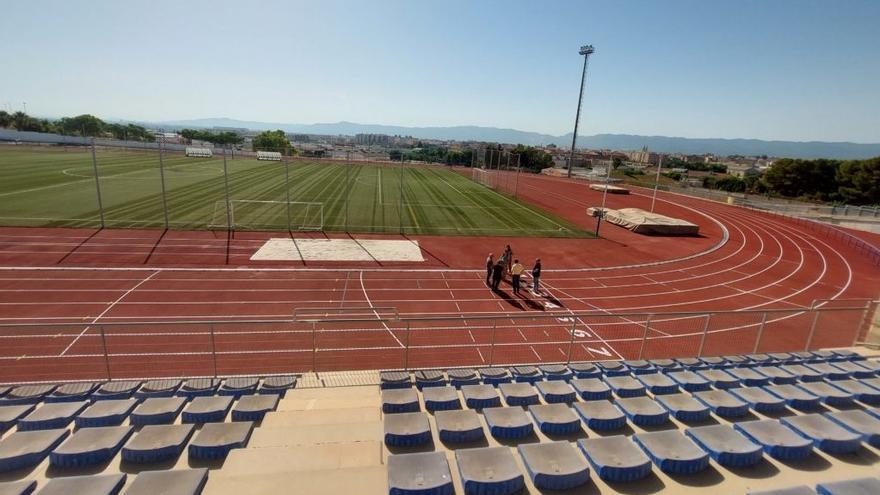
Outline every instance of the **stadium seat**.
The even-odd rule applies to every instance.
[[[612,392],[605,382],[597,378],[583,378],[570,381],[571,384],[582,399],[589,401],[596,400],[607,400],[612,398]]]
[[[622,398],[643,396],[646,392],[645,386],[630,376],[626,375],[627,376],[618,376],[606,377],[605,382],[617,396]]]
[[[815,491],[809,487],[804,485],[774,490],[749,491],[746,495],[817,495]]]
[[[50,453],[68,437],[69,433],[68,429],[56,429],[58,430],[20,431],[14,432],[0,439],[0,472],[7,472],[40,464]]]
[[[199,431],[188,447],[188,454],[191,459],[224,459],[231,450],[246,446],[254,426],[252,422],[233,422],[229,423],[206,423]]]
[[[753,368],[732,368],[725,371],[735,378],[741,381],[742,385],[746,387],[754,387],[768,385],[770,381],[770,377],[759,373]]]
[[[498,385],[498,389],[505,401],[510,406],[525,406],[539,403],[538,395],[533,386],[528,383],[503,383]]]
[[[122,424],[139,402],[137,399],[129,398],[131,399],[111,400],[97,401],[85,410],[75,419],[75,423],[78,428],[109,426],[117,426]]]
[[[862,365],[867,361],[852,362],[854,361],[842,361],[833,363],[832,366],[840,369],[849,374],[850,377],[855,378],[871,378],[876,376],[876,371],[865,367]]]
[[[642,383],[646,387],[648,391],[655,395],[660,395],[677,393],[679,390],[679,385],[666,375],[658,373],[653,374],[646,374],[636,375],[636,379]]]
[[[834,360],[861,361],[867,359],[862,355],[849,349],[831,349],[830,351],[833,356]]]
[[[689,437],[700,447],[710,455],[712,459],[724,466],[733,467],[744,467],[751,466],[761,461],[763,454],[762,447],[753,442],[736,431],[729,425],[711,425],[685,429],[685,434]]]
[[[774,361],[778,363],[786,363],[791,362],[796,360],[797,358],[790,353],[786,352],[774,352],[768,353],[768,357],[769,357]]]
[[[444,442],[453,443],[464,443],[477,441],[485,438],[483,427],[478,415],[475,410],[452,410],[448,411],[437,411],[434,416],[440,440]]]
[[[0,406],[0,435],[4,432],[15,425],[19,419],[31,413],[35,406],[30,404],[22,404],[20,405]]]
[[[182,412],[181,417],[183,423],[199,423],[222,422],[224,421],[233,403],[233,398],[230,396],[216,396],[212,397],[195,397]]]
[[[675,393],[677,394],[660,395],[654,399],[661,405],[679,421],[688,422],[698,422],[706,420],[710,417],[710,409],[687,393]]]
[[[148,381],[135,393],[135,397],[140,399],[155,398],[164,398],[171,397],[175,394],[182,384],[182,380],[172,379],[160,379],[158,380],[152,380]]]
[[[509,371],[503,368],[482,368],[478,370],[483,383],[487,385],[497,385],[503,383],[507,383],[511,382],[511,377]]]
[[[446,378],[441,370],[419,370],[414,373],[416,383],[416,387],[420,390],[427,387],[440,387],[446,385]]]
[[[387,460],[389,494],[394,495],[420,494],[427,495],[454,495],[454,489],[452,477],[447,459],[443,452],[427,452],[406,454],[390,455]]]
[[[91,396],[92,400],[118,400],[131,398],[135,392],[139,389],[142,383],[138,381],[117,381],[104,383]]]
[[[807,351],[799,351],[797,352],[791,352],[792,356],[804,363],[809,362],[817,362],[823,358],[817,355],[813,352]]]
[[[772,386],[764,387],[767,392],[784,400],[789,407],[800,410],[812,410],[818,407],[820,402],[820,398],[794,385],[774,385]]]
[[[816,362],[823,362],[830,361],[834,359],[841,360],[845,358],[837,356],[831,352],[826,350],[818,350],[816,351],[811,351],[812,355],[816,358]]]
[[[680,370],[680,365],[671,359],[652,359],[647,361],[655,368],[659,371],[663,373]]]
[[[514,382],[519,382],[533,384],[543,379],[543,376],[539,369],[533,366],[513,366],[509,370]]]
[[[569,435],[581,431],[581,424],[579,419],[568,405],[560,403],[554,403],[543,405],[532,405],[528,407],[528,411],[532,416],[540,431],[548,435]]]
[[[718,389],[725,389],[739,387],[741,384],[739,380],[724,370],[716,369],[710,369],[706,370],[696,371],[697,374],[709,382],[713,386]]]
[[[65,428],[73,421],[76,416],[88,406],[89,402],[76,402],[48,403],[42,405],[26,416],[18,420],[17,427],[18,431],[46,430],[53,429]]]
[[[428,412],[433,412],[441,410],[448,410],[461,409],[462,406],[456,389],[451,386],[432,386],[423,389],[423,396],[425,407]]]
[[[4,385],[0,385],[0,398],[4,397],[6,395],[11,391],[12,387]]]
[[[590,477],[589,466],[585,458],[575,450],[569,442],[560,441],[556,442],[528,444],[518,446],[519,453],[533,484],[540,490],[566,490],[580,486],[588,482]]]
[[[175,459],[180,455],[195,430],[195,426],[191,424],[182,424],[180,425],[152,425],[143,427],[122,449],[121,456],[124,461],[140,464],[157,463]]]
[[[642,360],[627,360],[622,362],[630,371],[633,375],[649,374],[653,374],[659,371],[651,365],[648,361]]]
[[[520,407],[496,407],[483,409],[482,413],[490,432],[493,437],[501,439],[518,439],[532,435],[534,431],[534,426],[525,411]]]
[[[244,395],[251,395],[255,393],[259,382],[259,378],[249,377],[232,377],[234,378],[229,378],[222,383],[218,390],[218,395],[223,396],[231,396],[237,399],[241,398]]]
[[[871,387],[875,389],[880,390],[880,378],[871,378],[869,379],[861,379],[860,382]]]
[[[740,355],[726,355],[722,356],[728,363],[734,367],[751,367],[751,360],[744,356]]]
[[[596,363],[599,369],[601,370],[605,377],[609,377],[628,376],[630,373],[629,369],[620,361],[602,361]]]
[[[78,382],[76,383],[62,384],[52,392],[46,396],[44,400],[48,403],[59,402],[75,402],[88,400],[91,394],[98,388],[99,384],[90,382]]]
[[[694,372],[695,371],[709,369],[708,365],[698,358],[693,357],[686,357],[684,358],[677,358],[676,361],[683,370]]]
[[[636,434],[632,436],[634,440],[645,452],[652,461],[665,473],[682,475],[698,473],[709,466],[709,456],[692,441],[676,430],[671,430]]]
[[[0,482],[0,495],[29,495],[33,493],[37,486],[37,482],[33,480],[26,480],[24,481],[20,481]]]
[[[824,414],[827,418],[848,430],[861,436],[864,442],[874,447],[880,447],[880,419],[877,418],[861,410],[850,410],[846,411],[831,412]]]
[[[832,380],[844,380],[849,378],[849,373],[829,363],[812,363],[804,365],[822,375],[823,379]]]
[[[220,379],[203,378],[187,380],[178,390],[176,394],[181,397],[185,397],[190,400],[196,397],[213,396],[220,384]]]
[[[145,399],[131,414],[130,419],[131,424],[137,426],[163,424],[169,424],[174,423],[176,419],[187,404],[186,398],[182,397],[158,397]]]
[[[823,375],[815,370],[802,364],[785,364],[778,367],[782,370],[796,377],[797,380],[804,382],[811,382],[820,381],[823,379]]]
[[[758,366],[772,364],[773,360],[769,355],[761,353],[757,353],[753,354],[748,354],[744,356],[751,362],[753,366]]]
[[[39,490],[38,495],[63,495],[78,494],[101,495],[115,495],[119,494],[127,479],[126,474],[106,474],[102,475],[76,476],[52,478]]]
[[[134,428],[130,426],[114,426],[110,427],[83,428],[78,430],[69,437],[59,446],[52,451],[49,456],[51,465],[61,468],[70,468],[91,466],[103,463],[113,458],[133,432]]]
[[[770,419],[766,420],[752,421],[736,423],[733,427],[754,442],[762,446],[763,450],[772,457],[786,461],[790,461],[803,459],[812,454],[813,446],[812,441],[802,436],[778,421]]]
[[[261,422],[267,413],[271,412],[276,410],[280,399],[278,395],[272,394],[264,395],[250,395],[242,397],[232,408],[231,417],[232,421],[250,421],[256,423]]]
[[[836,407],[846,407],[853,403],[854,399],[853,394],[847,392],[840,388],[834,386],[827,382],[809,382],[796,385],[803,390],[818,397],[821,402]]]
[[[820,495],[868,495],[880,493],[880,479],[873,477],[862,478],[833,482],[822,482],[817,485],[817,493]]]
[[[726,390],[710,390],[706,391],[696,392],[692,395],[709,408],[714,413],[722,417],[740,417],[748,414],[748,405]]]
[[[727,390],[733,395],[747,404],[752,410],[762,413],[774,413],[779,412],[785,409],[786,404],[784,400],[767,392],[764,388],[758,387],[744,387]]]
[[[733,366],[725,358],[718,356],[705,356],[699,358],[702,362],[710,368],[715,369],[726,369]]]
[[[387,446],[404,447],[422,445],[431,442],[431,430],[427,414],[423,412],[411,412],[409,413],[389,414],[384,416],[384,441]]]
[[[420,410],[419,398],[417,392],[411,388],[383,389],[381,395],[382,411],[387,414],[397,413],[416,412]]]
[[[561,403],[570,403],[575,401],[577,397],[575,390],[566,382],[558,380],[552,381],[538,382],[536,387],[543,398],[548,404]]]
[[[577,379],[581,379],[600,378],[602,375],[602,370],[593,363],[591,362],[574,362],[567,365]]]
[[[813,441],[814,446],[825,452],[833,454],[842,454],[854,452],[860,448],[861,435],[849,431],[820,414],[808,414],[800,416],[782,417],[780,421],[804,437]]]
[[[258,389],[257,394],[273,394],[284,398],[287,391],[296,387],[297,381],[297,376],[287,375],[289,376],[274,376],[265,378]]]
[[[668,374],[671,379],[680,385],[681,388],[688,392],[694,392],[708,390],[711,388],[710,382],[695,372],[691,371],[680,371],[678,372],[672,372]]]
[[[0,398],[0,406],[30,404],[36,404],[40,402],[55,389],[58,385],[50,384],[44,384],[42,385],[28,385],[18,386],[7,392],[7,394]]]
[[[629,420],[635,424],[641,426],[655,426],[667,423],[669,420],[669,412],[652,399],[647,397],[619,398],[615,403],[618,408],[622,410]]]
[[[770,365],[766,366],[757,366],[752,369],[769,378],[772,383],[778,385],[793,384],[797,381],[797,377],[787,372],[783,369],[774,365]]]
[[[880,390],[873,388],[859,380],[841,380],[830,382],[831,385],[840,389],[852,395],[857,400],[866,404],[873,405],[880,405]]]
[[[547,381],[569,381],[573,376],[572,370],[563,365],[540,365],[538,368],[544,376]]]
[[[157,471],[147,471],[139,473],[126,489],[125,495],[200,495],[207,482],[209,473],[207,468],[199,468],[197,469],[188,469]]]
[[[614,436],[591,438],[578,440],[577,444],[599,477],[603,480],[610,482],[630,482],[642,479],[651,474],[651,460],[635,445],[626,436],[618,435]]]
[[[481,409],[489,407],[497,407],[501,406],[501,401],[495,388],[491,385],[462,385],[461,390],[462,396],[464,397],[466,406],[472,409]]]
[[[596,400],[598,401],[580,402],[574,404],[575,411],[582,417],[585,424],[590,428],[599,431],[615,430],[626,426],[626,417],[622,411],[609,401]]]
[[[480,378],[473,369],[453,369],[447,371],[447,375],[450,381],[450,384],[456,388],[460,388],[464,385],[478,385],[480,382]]]
[[[857,378],[868,378],[872,376],[880,376],[880,361],[874,360],[865,360],[856,362],[857,365],[866,369],[869,373],[866,375],[853,375]],[[862,372],[858,372],[859,374],[864,373]]]
[[[524,478],[516,463],[510,449],[503,447],[487,447],[486,448],[464,449],[455,451],[455,457],[463,487],[466,495],[505,495],[517,493],[525,487]]]

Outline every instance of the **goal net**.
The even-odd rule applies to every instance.
[[[209,228],[214,229],[255,230],[323,231],[324,223],[324,204],[320,202],[296,202],[234,199],[228,202],[228,210],[226,201],[216,201],[214,207]]]
[[[485,170],[480,168],[472,168],[473,175],[472,180],[480,184],[490,188],[495,188],[495,172],[489,170]]]

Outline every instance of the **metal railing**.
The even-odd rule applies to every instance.
[[[850,346],[864,336],[880,300],[836,300],[815,302],[808,308],[688,312],[555,312],[424,317],[399,315],[394,308],[353,308],[333,314],[330,310],[297,310],[297,318],[269,320],[101,322],[92,324],[39,322],[0,324],[0,383],[204,376],[259,375],[368,369],[411,369],[467,367],[621,359],[646,359],[808,350]]]

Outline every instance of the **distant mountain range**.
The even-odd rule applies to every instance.
[[[636,150],[646,146],[653,151],[672,153],[758,156],[765,155],[777,157],[858,159],[880,156],[880,143],[867,144],[847,142],[824,142],[768,141],[753,139],[690,138],[617,134],[599,134],[578,137],[578,148],[595,149]],[[245,121],[227,118],[206,118],[200,119],[144,123],[170,129],[189,127],[200,127],[204,128],[221,127],[244,128],[252,130],[280,129],[292,133],[332,135],[353,135],[361,133],[370,133],[409,136],[417,138],[465,141],[480,141],[530,145],[534,146],[552,144],[567,148],[571,143],[571,133],[560,136],[504,128],[472,126],[434,127],[412,127],[344,122],[308,124],[293,124]]]

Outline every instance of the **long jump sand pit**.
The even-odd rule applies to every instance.
[[[378,261],[389,262],[393,261],[416,262],[424,261],[418,241],[399,240],[351,239],[310,239],[272,238],[267,241],[251,256],[250,260],[261,261]]]

